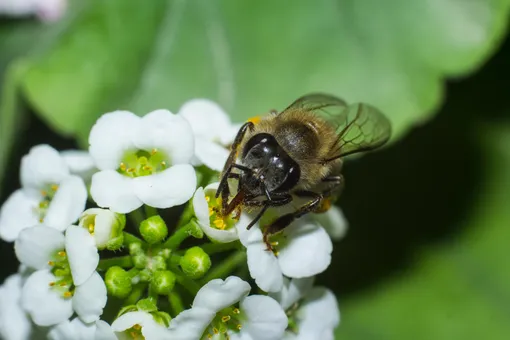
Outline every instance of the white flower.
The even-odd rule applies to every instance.
[[[327,232],[334,241],[340,240],[344,237],[347,232],[348,227],[348,223],[341,209],[336,206],[332,206],[325,212],[321,213],[317,213],[311,214],[311,217],[319,223]]]
[[[19,274],[13,274],[6,279],[4,283],[0,287],[0,338],[14,340],[28,340],[31,333],[31,324],[20,304],[22,286],[23,284],[23,277]]]
[[[94,161],[89,152],[81,150],[65,150],[60,152],[61,157],[62,157],[69,168],[71,173],[80,177],[86,182],[89,183],[93,174],[97,171],[95,166]]]
[[[0,0],[0,13],[16,17],[21,17],[36,14],[41,21],[54,21],[59,19],[65,12],[67,5],[67,0]]]
[[[195,138],[195,156],[194,165],[204,164],[211,169],[218,171],[222,170],[230,152],[227,147],[232,142],[239,127],[234,125],[230,121],[229,116],[224,112],[220,106],[212,101],[205,99],[194,99],[185,103],[180,109],[178,114],[188,120],[192,127]]]
[[[156,322],[149,312],[135,311],[133,312],[127,312],[116,319],[111,326],[102,320],[96,322],[97,327],[95,335],[95,340],[105,340],[130,339],[138,339],[157,340],[170,339],[168,330],[163,326]]]
[[[22,229],[36,225],[43,224],[61,231],[78,219],[84,209],[87,197],[87,191],[83,180],[76,176],[70,175],[70,170],[66,163],[59,153],[48,145],[39,145],[32,148],[28,155],[23,156],[20,173],[22,188],[14,192],[6,201],[0,211],[0,237],[7,241],[14,241]]]
[[[97,320],[102,313],[107,299],[105,285],[101,277],[95,270],[99,261],[99,257],[93,237],[83,228],[76,226],[70,226],[67,230],[65,236],[56,230],[45,226],[34,226],[22,231],[15,243],[15,252],[21,263],[37,270],[29,276],[22,290],[21,304],[37,325],[44,326],[56,325],[70,318],[74,311],[83,322],[89,323]]]
[[[96,323],[91,323],[87,324],[82,322],[79,318],[75,318],[71,321],[67,320],[51,328],[48,334],[47,338],[51,340],[89,340],[94,338],[96,331]]]
[[[262,339],[266,340],[281,339],[289,321],[280,305],[271,297],[260,295],[247,296],[250,290],[250,285],[236,276],[231,276],[224,280],[218,279],[210,281],[200,289],[193,302],[191,309],[185,310],[170,322],[170,339],[192,340],[201,339],[203,334],[211,336],[217,335],[221,338],[227,334],[232,339],[242,339],[249,340]],[[239,307],[234,306],[239,302]]]
[[[239,239],[235,225],[238,221],[234,218],[230,217],[224,218],[219,216],[215,210],[219,210],[221,206],[220,199],[215,199],[215,194],[219,184],[219,182],[209,184],[204,190],[201,187],[197,189],[193,198],[193,207],[198,224],[203,231],[210,239],[223,243],[227,243]],[[243,213],[241,218],[248,218]]]
[[[247,251],[248,268],[251,276],[262,290],[269,292],[276,292],[282,290],[283,280],[283,275],[293,278],[301,278],[313,276],[324,271],[331,264],[332,241],[326,232],[319,224],[308,218],[303,218],[294,222],[279,234],[273,236],[272,240],[276,239],[273,253],[267,250],[267,246],[264,242],[262,232],[257,224],[250,230],[246,230],[246,224],[240,222],[236,225],[241,243],[246,247]]]
[[[336,298],[331,291],[323,287],[312,287],[313,283],[313,278],[306,278],[304,279],[294,279],[290,280],[286,279],[282,291],[276,294],[271,294],[272,297],[276,299],[287,312],[289,316],[289,328],[286,332],[284,339],[309,340],[309,339],[334,340],[334,331],[340,322],[340,314]]]
[[[89,151],[100,171],[92,176],[91,193],[92,197],[100,207],[108,207],[119,213],[129,213],[144,204],[158,208],[167,208],[185,203],[191,198],[196,188],[196,177],[194,169],[190,164],[194,151],[194,142],[193,133],[189,124],[185,119],[166,110],[156,110],[140,118],[129,111],[117,111],[103,115],[92,128],[89,138]]]
[[[85,211],[80,218],[79,223],[80,226],[86,228],[93,236],[98,249],[102,249],[106,248],[114,243],[118,240],[122,243],[122,232],[125,226],[126,220],[124,215],[116,213],[108,209],[92,208]]]

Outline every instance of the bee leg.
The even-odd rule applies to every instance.
[[[338,195],[339,194],[343,191],[345,183],[344,178],[342,175],[338,175],[334,176],[329,176],[322,179],[322,181],[327,183],[331,183],[331,187],[326,190],[323,192],[323,196],[328,196],[332,194],[333,192],[338,191]]]
[[[261,210],[256,216],[248,225],[245,229],[250,229],[258,222],[265,212],[269,207],[273,207],[285,205],[292,201],[292,197],[289,193],[281,196],[276,199],[270,199],[262,201],[253,200],[244,202],[245,205],[258,206],[264,206]]]
[[[246,122],[240,129],[237,134],[231,147],[231,151],[228,157],[223,170],[223,175],[220,182],[218,189],[216,193],[216,198],[226,190],[228,197],[228,182],[227,184],[228,177],[232,170],[238,150],[238,148],[242,141],[248,129],[253,130],[254,124],[253,122]]]
[[[321,200],[323,199],[323,195],[319,194],[309,191],[299,191],[294,193],[296,196],[305,197],[314,197],[313,199],[302,206],[294,212],[281,216],[264,229],[263,238],[268,250],[272,250],[272,246],[268,239],[272,235],[280,232],[292,223],[294,220],[303,216],[310,212],[314,211],[320,204]]]

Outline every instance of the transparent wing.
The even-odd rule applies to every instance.
[[[332,146],[329,155],[325,162],[328,162],[354,153],[372,150],[381,146],[387,142],[391,135],[391,125],[389,120],[376,108],[364,103],[359,103],[348,105],[342,100],[333,96],[322,94],[311,94],[299,98],[281,113],[283,114],[288,110],[298,109],[312,112],[319,117],[325,120],[335,127],[338,138]]]

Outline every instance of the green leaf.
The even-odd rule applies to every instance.
[[[312,91],[327,91],[342,97],[349,101],[365,101],[378,107],[390,116],[397,136],[402,134],[412,125],[426,120],[440,103],[444,77],[466,74],[480,65],[496,47],[504,31],[508,16],[509,0],[436,1],[378,0],[364,1],[296,0],[291,3],[263,0],[252,2],[243,1],[179,0],[172,1],[152,0],[139,7],[136,0],[96,1],[70,27],[51,51],[33,65],[24,82],[25,94],[47,122],[63,134],[77,136],[84,142],[92,124],[102,112],[118,109],[130,109],[140,114],[162,107],[176,110],[185,100],[195,97],[208,97],[220,102],[237,121],[266,112],[273,108],[281,109],[299,96]]]
[[[414,268],[404,276],[397,277],[386,285],[356,298],[340,302],[343,320],[335,335],[339,339],[410,339],[419,340],[442,339],[483,339],[500,340],[507,339],[510,332],[510,273],[508,266],[510,231],[510,215],[507,210],[510,196],[510,127],[497,128],[484,130],[486,181],[474,204],[474,208],[461,227],[466,233],[425,252],[415,261]]]

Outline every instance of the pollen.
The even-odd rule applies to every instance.
[[[161,161],[161,163],[160,163],[162,167],[166,167],[167,165],[166,161]]]
[[[233,313],[236,314],[240,314],[240,310],[238,308],[234,308]]]
[[[55,286],[56,283],[52,281],[53,282],[49,282],[49,286],[51,287]]]
[[[215,219],[213,223],[217,229],[224,230],[226,226],[225,221],[223,219],[219,218],[218,218],[216,219]]]
[[[55,262],[50,260],[49,262],[48,260],[48,265],[50,266],[54,266],[55,264]]]
[[[215,334],[219,334],[219,330],[215,327],[213,329],[213,333]]]
[[[210,198],[211,197],[207,196],[205,198],[207,203],[208,202],[209,203],[210,202]]]
[[[230,321],[231,318],[230,315],[225,315],[227,316],[224,316],[221,318],[222,322],[226,323],[226,322]]]
[[[68,291],[63,294],[64,298],[68,298],[72,297],[72,293]]]
[[[57,191],[59,187],[58,185],[54,184],[52,185],[51,186],[51,190],[53,191]]]
[[[59,251],[57,254],[59,255],[57,256],[64,257],[66,256],[66,252],[64,251]]]
[[[144,165],[142,169],[146,171],[151,171],[152,169],[152,167],[147,165]]]
[[[136,324],[132,327],[132,328],[136,330],[141,330],[142,327],[140,326],[142,325]]]
[[[209,216],[211,216],[215,213],[212,207],[209,207]]]
[[[261,117],[259,116],[254,116],[256,117],[252,117],[247,120],[249,122],[254,123],[252,124],[257,124],[261,121]]]
[[[121,171],[126,171],[126,167],[125,163],[121,162],[119,167]]]
[[[91,234],[95,231],[95,227],[93,223],[90,223],[88,226],[88,230],[90,234],[91,232]]]
[[[273,246],[278,246],[279,242],[277,241],[273,241],[275,242],[271,242],[270,245]]]
[[[240,324],[239,324],[235,327],[239,330],[243,329],[242,328],[242,325]]]
[[[155,155],[158,151],[158,150],[159,149],[156,148],[152,149],[151,154],[151,155]]]

